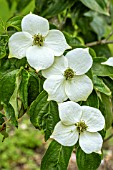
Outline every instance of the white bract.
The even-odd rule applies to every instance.
[[[102,62],[101,64],[111,66],[113,66],[113,57],[110,57],[106,62]]]
[[[49,24],[48,20],[42,17],[38,16],[34,14],[27,14],[22,20],[21,26],[22,28],[22,32],[18,32],[12,35],[9,40],[9,44],[10,56],[13,57],[20,59],[26,56],[28,61],[29,65],[37,70],[45,69],[52,65],[54,61],[54,56],[61,56],[64,52],[65,50],[70,48],[70,47],[66,42],[65,38],[62,32],[58,30],[49,30]]]
[[[77,102],[79,101],[83,101],[87,100],[88,96],[89,96],[93,89],[93,85],[91,79],[87,76],[84,74],[91,68],[92,64],[92,58],[89,53],[89,49],[87,48],[85,49],[79,48],[77,49],[71,50],[71,51],[67,53],[65,57],[64,56],[60,57],[61,58],[56,57],[54,62],[52,66],[47,69],[42,71],[43,76],[47,78],[44,83],[44,88],[48,93],[48,100],[54,100],[58,102],[62,102],[68,99],[68,98],[73,101]]]
[[[105,120],[103,116],[99,110],[95,108],[87,106],[81,106],[78,104],[72,101],[67,101],[69,102],[66,102],[58,104],[59,108],[59,114],[61,121],[57,123],[51,136],[51,138],[55,139],[56,141],[65,146],[72,146],[76,144],[79,138],[79,144],[81,148],[85,153],[89,154],[93,152],[99,152],[101,149],[103,141],[101,135],[96,131],[99,131],[103,129],[105,125]]]

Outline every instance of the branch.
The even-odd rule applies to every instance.
[[[113,31],[111,31],[108,36],[104,39],[99,41],[95,41],[90,43],[87,43],[86,46],[90,46],[88,47],[97,45],[102,44],[100,45],[105,44],[113,44],[113,40],[109,40],[109,38],[113,35]]]
[[[106,41],[113,35],[113,31],[111,31],[109,35],[106,37]]]
[[[112,134],[103,141],[105,142],[112,138],[113,136],[113,134]]]
[[[113,44],[113,40],[109,40],[103,39],[103,40],[91,42],[92,43],[88,43],[85,45],[89,47],[93,46],[101,44],[101,45],[106,44]]]

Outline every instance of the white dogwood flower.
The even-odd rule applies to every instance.
[[[62,102],[68,99],[68,98],[73,101],[77,102],[79,101],[83,101],[87,100],[88,97],[92,91],[93,87],[93,85],[91,79],[87,76],[84,74],[91,68],[92,64],[92,57],[90,56],[88,48],[85,49],[79,48],[72,50],[71,51],[67,53],[65,57],[64,56],[60,57],[61,58],[56,57],[54,62],[52,66],[51,67],[47,69],[42,71],[43,76],[46,78],[47,78],[44,83],[44,88],[48,93],[48,100],[54,100],[58,102]]]
[[[106,62],[102,62],[101,64],[111,66],[113,66],[113,57],[110,57]]]
[[[49,24],[48,20],[42,17],[38,16],[34,14],[27,14],[22,20],[21,26],[22,28],[22,32],[18,32],[12,35],[9,40],[9,44],[10,56],[20,59],[26,56],[28,61],[29,65],[37,70],[45,69],[52,65],[54,61],[54,56],[61,56],[64,52],[65,50],[70,48],[70,47],[66,42],[65,38],[62,32],[58,30],[49,30]]]
[[[103,116],[99,110],[95,108],[87,106],[81,106],[75,102],[69,101],[67,102],[66,102],[58,104],[59,108],[59,114],[61,121],[57,123],[52,134],[50,138],[52,138],[54,139],[61,144],[65,146],[72,146],[76,144],[79,138],[79,144],[81,148],[84,152],[88,154],[94,152],[99,152],[101,149],[103,141],[101,135],[97,132],[103,129],[105,125],[105,120]]]

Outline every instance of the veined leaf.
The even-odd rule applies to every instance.
[[[113,121],[113,116],[112,107],[112,103],[111,98],[105,95],[106,94],[101,94],[101,98],[100,102],[101,100],[100,105],[100,109],[105,118],[105,126],[106,130],[110,128]]]
[[[92,72],[94,75],[101,76],[113,76],[113,67],[111,67],[106,65],[100,64],[108,59],[101,57],[96,57],[98,58],[94,58],[94,60],[92,68]]]
[[[108,15],[109,15],[108,11],[107,10],[107,4],[105,0],[80,0],[84,5],[91,9],[103,14]]]
[[[7,29],[9,27],[13,27],[19,31],[21,31],[21,24],[22,16],[16,16],[12,18],[7,21],[6,25]]]
[[[71,7],[74,3],[74,1],[72,0],[57,0],[51,1],[41,0],[43,1],[38,0],[34,3],[36,4],[37,11],[40,12],[42,16],[47,16],[45,17],[49,18],[53,16],[58,14],[63,11],[67,8]]]
[[[73,149],[73,147],[67,147],[63,146],[55,141],[52,141],[42,160],[41,169],[42,170],[67,170],[68,163]]]
[[[18,127],[18,123],[16,119],[15,112],[11,104],[4,104],[4,106],[6,114],[7,119],[10,119],[13,126],[14,125],[16,127]]]
[[[80,146],[77,150],[76,158],[77,160],[78,169],[81,170],[97,170],[97,169],[99,166],[101,162],[101,155],[98,154],[93,152],[94,153],[88,154],[84,153],[81,149]]]
[[[111,95],[111,91],[110,90],[107,86],[103,81],[102,79],[94,75],[93,77],[93,81],[95,90],[105,94],[109,96]]]
[[[32,123],[36,128],[43,129],[45,134],[45,140],[47,140],[50,136],[54,128],[54,127],[59,120],[59,117],[57,103],[54,101],[47,101],[48,96],[46,92],[44,91],[42,92],[38,95],[38,96],[35,101],[33,101],[30,107],[28,114],[30,115],[30,119]]]
[[[82,105],[86,105],[100,109],[99,108],[99,99],[95,91],[93,89],[93,91],[88,98],[87,101],[82,102]]]
[[[2,101],[4,103],[8,103],[10,99],[10,98],[12,95],[15,89],[15,87],[16,75],[18,71],[17,69],[15,70],[11,71],[13,70],[8,70],[5,72],[0,72],[0,101]]]
[[[33,12],[35,8],[35,0],[30,0],[32,1],[27,1],[29,2],[27,6],[24,6],[26,7],[22,10],[21,11],[21,15],[26,15],[30,12]]]
[[[19,92],[19,96],[22,102],[25,109],[27,109],[28,105],[28,88],[29,74],[25,69],[22,69],[20,75],[21,83],[20,81]]]
[[[40,78],[39,75],[38,75],[34,72],[29,72],[29,76],[28,87],[28,104],[30,105],[36,98],[43,90],[43,84],[44,80],[41,76]]]

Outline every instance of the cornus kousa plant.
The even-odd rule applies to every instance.
[[[76,144],[79,138],[79,142],[80,146],[85,153],[99,152],[101,150],[102,144],[103,141],[101,135],[96,131],[99,131],[103,129],[105,125],[105,121],[103,116],[101,112],[97,109],[92,107],[86,106],[81,106],[75,102],[69,101],[67,102],[66,102],[59,104],[59,114],[61,121],[57,123],[51,137],[60,143],[65,146],[72,146]]]
[[[19,32],[12,35],[9,40],[9,48],[11,57],[15,57],[19,59],[20,59],[26,56],[27,58],[27,60],[30,66],[37,70],[45,69],[52,65],[54,60],[54,56],[61,56],[64,52],[65,50],[70,48],[70,47],[66,42],[65,38],[61,31],[57,30],[49,30],[49,25],[48,21],[44,18],[41,17],[34,14],[28,14],[23,18],[21,23],[22,31],[23,32]]]
[[[75,49],[67,53],[65,57],[63,56],[59,58],[56,57],[54,62],[52,66],[42,72],[43,76],[47,78],[47,79],[44,83],[44,88],[48,93],[48,100],[54,100],[58,102],[62,102],[68,99],[68,98],[71,100],[76,102],[81,101],[85,101],[93,90],[93,86],[92,82],[89,77],[84,74],[91,68],[92,64],[92,58],[90,54],[89,55],[89,50],[88,48],[84,49],[80,48],[79,49]]]
[[[43,132],[45,142],[49,140],[49,146],[41,161],[41,165],[36,169],[47,170],[65,170],[70,169],[70,163],[71,155],[75,155],[78,170],[97,170],[104,158],[104,145],[102,144],[107,142],[107,146],[109,146],[109,140],[112,136],[113,120],[113,59],[112,37],[113,33],[112,27],[113,23],[112,15],[113,4],[105,0],[97,0],[93,1],[79,0],[74,1],[64,0],[45,1],[33,0],[31,2],[18,0],[15,6],[15,1],[0,0],[0,5],[0,133],[4,141],[12,131],[12,126],[17,128],[22,122],[18,120],[24,119],[23,115],[27,115],[27,117],[35,128]],[[4,11],[2,12],[1,2],[6,3],[8,15]],[[0,165],[0,168],[4,170],[4,166]],[[16,169],[13,166],[9,169]],[[23,8],[21,12],[20,6]]]

